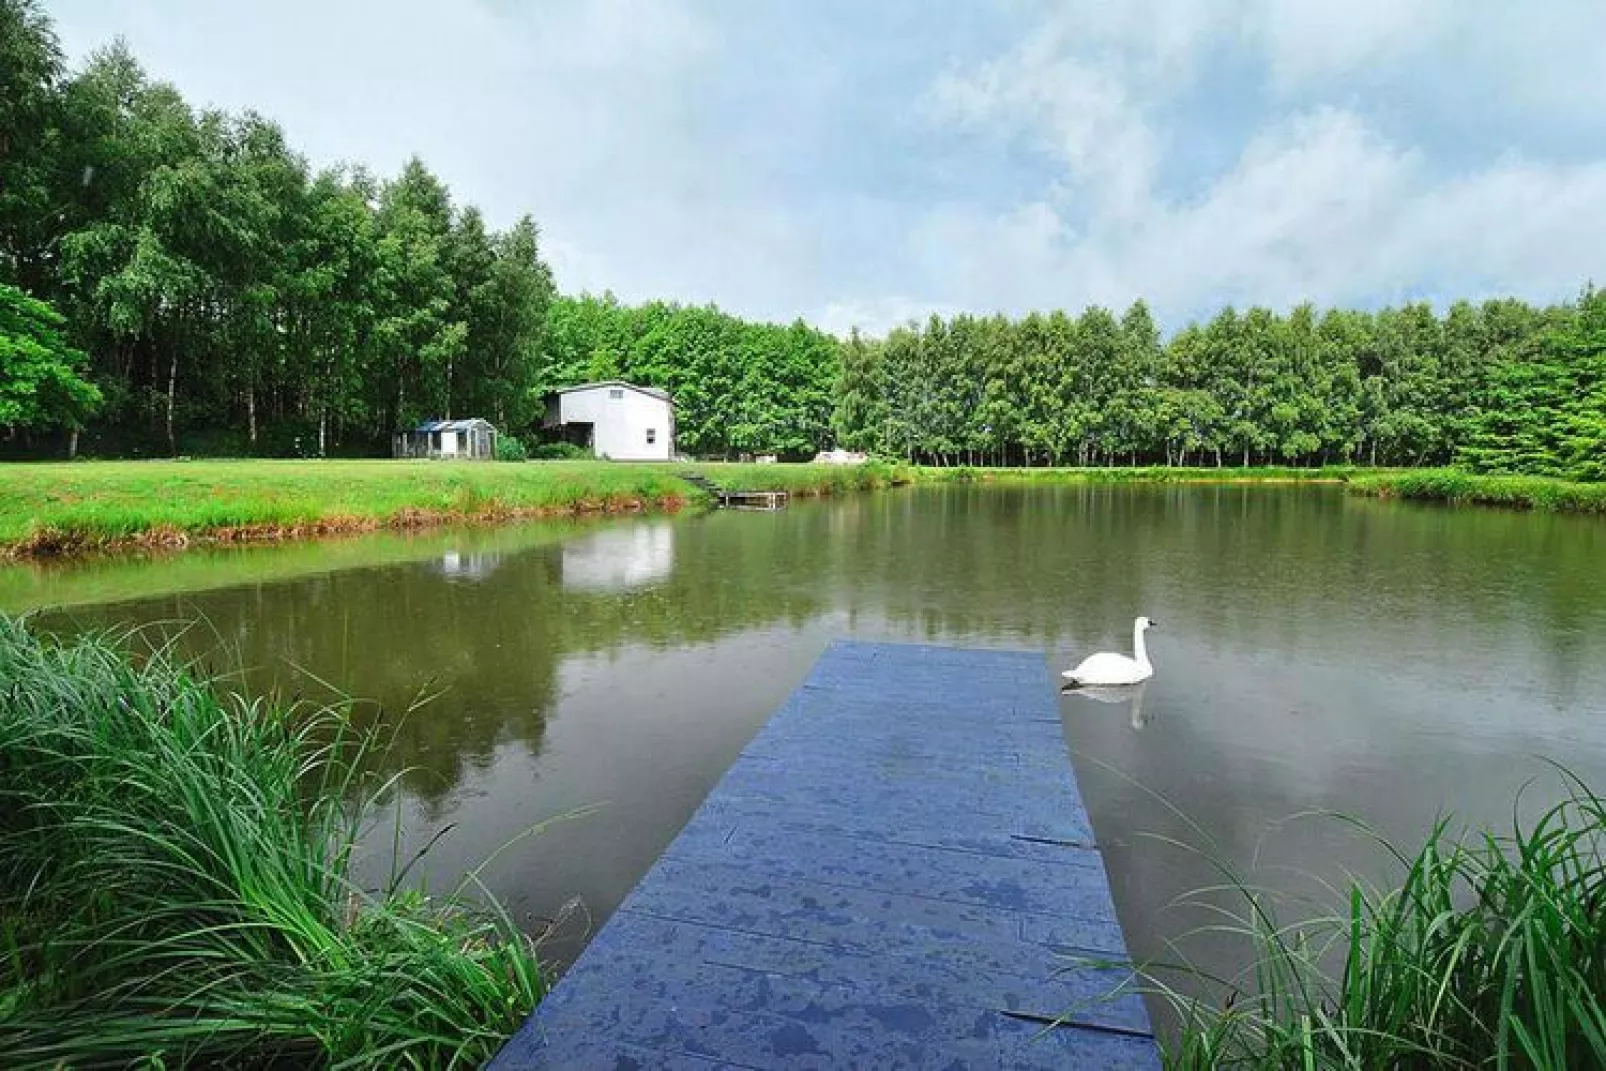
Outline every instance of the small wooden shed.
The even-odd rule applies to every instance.
[[[398,432],[393,438],[393,456],[397,458],[488,460],[494,459],[497,432],[491,423],[481,417],[455,420],[435,420],[422,422],[414,429]]]

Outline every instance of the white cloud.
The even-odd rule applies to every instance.
[[[1606,202],[1606,159],[1549,165],[1514,154],[1448,173],[1419,148],[1388,138],[1357,110],[1322,105],[1273,117],[1251,135],[1229,167],[1200,185],[1192,197],[1164,193],[1155,179],[1177,122],[1173,105],[1195,87],[1188,72],[1227,36],[1257,42],[1278,80],[1324,79],[1390,62],[1449,33],[1447,4],[1406,4],[1242,6],[1234,18],[1189,21],[1193,36],[1173,38],[1163,51],[1182,73],[1147,80],[1156,52],[1143,50],[1151,28],[1140,22],[1106,23],[1091,41],[1072,32],[1078,14],[1060,10],[1006,54],[967,70],[948,70],[930,89],[932,121],[981,137],[997,130],[1036,146],[1059,169],[1013,207],[999,209],[955,202],[933,207],[911,233],[908,247],[942,294],[962,294],[969,306],[1012,309],[1097,303],[1120,306],[1143,295],[1172,323],[1228,302],[1288,305],[1304,299],[1352,304],[1419,294],[1512,292],[1542,299],[1564,297],[1600,266],[1606,218],[1589,206]]]
[[[1291,88],[1385,64],[1392,64],[1432,49],[1448,31],[1455,15],[1455,0],[1346,0],[1342,4],[1326,0],[1261,0],[1246,12],[1247,29],[1263,41],[1274,80],[1282,87]]]
[[[1036,38],[1022,49],[967,76],[950,73],[939,80],[932,93],[932,115],[939,121],[948,119],[964,125],[1027,137],[1066,165],[1064,196],[1093,201],[1101,217],[1124,218],[1149,198],[1158,152],[1155,137],[1139,103],[1130,96],[1126,80],[1117,66],[1088,62],[1054,52],[1051,38]]]
[[[903,297],[891,297],[871,300],[849,300],[830,302],[808,316],[807,320],[826,332],[845,338],[854,327],[870,337],[884,336],[893,329],[913,321],[920,323],[933,314],[946,317],[966,311],[962,308]]]

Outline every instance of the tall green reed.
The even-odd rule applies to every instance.
[[[1217,981],[1231,990],[1225,1001],[1209,1005],[1182,991],[1174,969],[1146,968],[1150,993],[1171,1004],[1183,1026],[1166,1059],[1171,1068],[1361,1068],[1550,1069],[1606,1068],[1606,803],[1564,770],[1565,798],[1528,823],[1514,818],[1511,833],[1455,832],[1442,820],[1413,856],[1376,837],[1401,868],[1396,888],[1351,880],[1336,911],[1292,924],[1279,921],[1276,898],[1219,863],[1225,880],[1200,898],[1226,892],[1238,903],[1207,929],[1246,939],[1254,956],[1243,978]]]
[[[399,1067],[479,1066],[543,994],[543,981],[532,946],[504,915],[456,896],[434,899],[400,888],[366,892],[351,877],[352,850],[388,785],[368,783],[359,772],[373,737],[354,738],[340,709],[288,709],[222,694],[185,670],[165,648],[135,663],[110,636],[47,643],[18,621],[0,616],[0,1064],[8,1067],[127,1066],[132,1062]]]

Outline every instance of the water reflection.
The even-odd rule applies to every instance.
[[[471,581],[481,581],[490,576],[502,561],[502,554],[496,551],[468,552],[454,548],[446,550],[442,555],[439,564],[440,573],[449,579]]]
[[[1061,688],[1061,695],[1074,700],[1085,700],[1101,704],[1122,705],[1127,707],[1128,720],[1132,729],[1141,731],[1149,722],[1151,716],[1144,711],[1144,695],[1148,685],[1148,680],[1135,685],[1109,686],[1066,686]]]
[[[652,520],[627,527],[613,528],[572,540],[564,545],[561,557],[562,584],[565,588],[578,591],[615,592],[646,586],[665,579],[674,567],[674,524],[666,520]]]

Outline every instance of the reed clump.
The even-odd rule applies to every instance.
[[[1230,981],[1230,996],[1217,1007],[1186,998],[1151,969],[1154,991],[1171,1002],[1183,1020],[1180,1036],[1167,1055],[1168,1066],[1181,1069],[1229,1068],[1572,1069],[1606,1066],[1606,802],[1565,773],[1567,797],[1532,822],[1515,824],[1512,833],[1469,832],[1453,836],[1448,822],[1439,822],[1415,856],[1390,850],[1403,870],[1397,888],[1376,888],[1353,881],[1341,910],[1306,923],[1279,924],[1271,897],[1229,874],[1224,887],[1240,904],[1218,928],[1247,937],[1256,953],[1245,977]]]
[[[1446,468],[1442,469],[1407,470],[1360,475],[1350,480],[1350,488],[1357,493],[1375,497],[1440,502],[1457,505],[1468,504],[1548,511],[1594,513],[1606,512],[1606,484],[1577,482],[1547,477],[1512,475],[1486,475]]]
[[[20,620],[0,616],[0,1065],[10,1067],[193,1066],[478,1067],[516,1028],[544,991],[535,951],[503,914],[457,897],[434,898],[400,887],[368,892],[352,882],[353,848],[383,786],[366,784],[359,771],[368,740],[351,740],[339,710],[296,710],[230,697],[188,672],[161,649],[135,663],[112,636],[57,643],[40,638]]]

